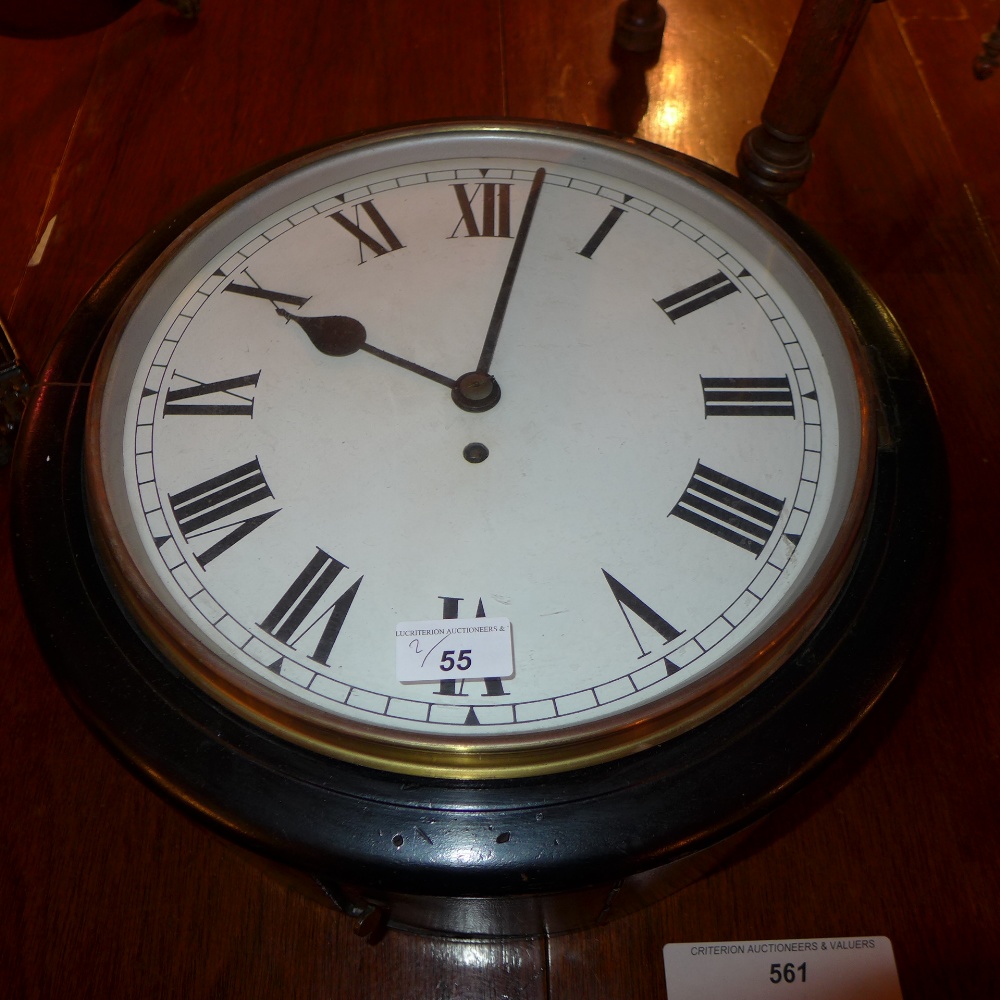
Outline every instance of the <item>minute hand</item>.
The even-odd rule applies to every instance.
[[[539,168],[535,173],[497,299],[476,371],[482,374],[489,373],[500,332],[514,283],[546,173],[545,168]]]

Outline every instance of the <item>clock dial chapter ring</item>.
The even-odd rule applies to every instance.
[[[792,243],[762,214],[748,222],[726,189],[665,157],[620,152],[612,143],[528,127],[498,132],[405,132],[308,157],[297,172],[284,167],[227,201],[165,256],[125,303],[98,376],[88,438],[87,464],[98,540],[130,611],[183,671],[231,709],[285,738],[356,763],[417,774],[477,778],[568,770],[636,752],[698,725],[758,685],[805,637],[835,597],[856,545],[872,467],[871,405],[849,323],[799,260]],[[539,643],[518,645],[515,678],[483,682],[477,701],[448,682],[405,696],[387,677],[370,687],[360,652],[351,680],[330,651],[347,649],[374,586],[388,607],[368,628],[366,649],[416,612],[356,557],[344,558],[328,542],[277,532],[289,494],[319,536],[330,521],[347,523],[370,498],[344,487],[343,478],[386,477],[400,460],[418,497],[437,488],[408,453],[439,450],[446,446],[448,468],[485,474],[449,494],[464,520],[419,527],[439,550],[477,534],[469,525],[482,512],[500,527],[489,563],[502,575],[473,587],[477,597],[435,599],[483,605],[481,594],[512,592],[518,573],[508,555],[526,522],[578,500],[578,532],[595,533],[606,551],[588,568],[562,544],[544,550],[567,577],[585,570],[595,582],[579,587],[566,668],[550,670],[560,647],[540,612],[533,627],[523,609],[549,599],[529,586],[513,631]],[[648,447],[614,454],[637,435],[632,408],[663,438],[704,438],[677,458],[666,451],[650,492],[671,497],[641,510],[641,490],[628,497],[641,526],[684,540],[692,576],[676,575],[671,588],[732,589],[698,629],[679,629],[598,561],[620,560],[633,575],[647,544],[609,522],[621,499],[605,489],[592,504],[579,450],[611,479]],[[327,445],[322,433],[300,449],[297,469],[260,444],[316,422],[275,412],[257,377],[299,394],[320,413],[338,396],[329,419],[343,437],[364,426],[364,440],[344,451],[345,466],[314,490],[321,504],[295,479]],[[632,256],[607,271],[601,293],[636,269],[636,255],[665,238],[681,269],[670,294],[656,298],[666,280],[650,269],[644,301],[588,299],[573,321],[556,322],[590,288],[600,244],[631,226],[639,233]],[[407,356],[428,356],[430,369],[381,348],[369,352],[448,386],[481,414],[457,415],[418,379],[375,377],[356,365],[374,321],[390,335],[405,301],[408,322],[421,306],[430,312],[418,335],[398,340]],[[440,374],[476,292],[501,265],[507,267],[478,369],[454,381]],[[761,459],[771,493],[739,475],[710,466],[699,452],[760,421],[785,422]],[[699,377],[718,352],[711,339],[721,316],[790,374]],[[363,277],[353,300],[344,282],[301,273],[318,243],[328,256],[354,248],[361,261],[337,267],[393,276],[404,292],[373,298]],[[269,299],[279,319],[306,332],[305,341],[282,341],[280,358],[266,340],[246,341],[247,323],[264,319],[252,299]],[[472,291],[443,319],[419,290],[461,263]],[[255,376],[207,370],[208,360],[239,333],[240,343],[259,344]],[[226,447],[251,459],[229,468],[213,445],[193,454],[186,427],[210,414],[212,434],[238,429]],[[578,681],[579,655],[595,647],[594,661],[628,660],[606,637],[615,624],[640,650],[638,669],[598,667]],[[403,552],[415,536],[406,513],[413,498],[366,522]],[[411,592],[438,590],[468,562],[459,549],[418,577],[408,565]],[[423,228],[456,199],[463,213],[456,228],[407,258]],[[735,213],[749,233],[765,233],[769,272],[761,271],[741,239],[718,228]],[[415,428],[434,427],[429,443],[367,407],[387,392]],[[518,226],[514,253],[502,245],[524,196],[546,219]],[[493,356],[502,322],[505,348],[497,363],[511,394],[500,406]],[[698,401],[696,409],[667,418],[659,412],[672,395]],[[636,319],[610,339],[601,325],[623,308]],[[669,163],[679,189],[654,194],[654,179]],[[475,442],[494,457],[473,463],[464,452],[488,428],[498,437]],[[284,560],[285,593],[266,588],[274,559]],[[517,542],[523,556],[546,544],[551,527]],[[530,157],[510,157],[495,145],[540,144]],[[564,234],[583,205],[597,221]],[[684,348],[693,359],[652,363],[655,355]],[[262,581],[251,602],[240,589],[251,573]],[[539,272],[537,263],[561,254],[559,271]],[[736,564],[752,574],[737,586],[727,578]],[[367,452],[393,455],[393,463],[365,464]],[[800,317],[802,307],[825,332],[819,337]],[[123,483],[116,456],[124,445],[128,472]],[[505,493],[518,479],[529,482],[526,494]],[[821,528],[805,530],[814,505]],[[300,343],[309,368],[294,368]],[[652,675],[659,696],[641,693]]]

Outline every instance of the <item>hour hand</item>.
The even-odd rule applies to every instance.
[[[361,322],[351,317],[335,315],[331,316],[301,316],[295,315],[280,307],[275,307],[278,315],[299,325],[319,352],[330,356],[343,358],[360,350],[436,382],[450,389],[454,387],[455,380],[408,360],[375,347],[366,342],[366,330]]]
[[[267,300],[273,305],[278,315],[287,321],[293,321],[305,332],[313,346],[323,354],[333,357],[345,357],[362,350],[377,357],[436,382],[450,389],[454,387],[455,380],[417,364],[368,344],[366,329],[360,321],[352,317],[336,315],[328,316],[303,316],[292,313],[277,303],[283,303],[297,307],[305,305],[310,298],[263,288],[256,285],[245,285],[233,281],[224,290]]]
[[[224,291],[266,300],[271,303],[278,315],[287,320],[293,320],[301,327],[317,350],[329,356],[346,356],[354,353],[364,345],[366,340],[366,330],[359,320],[344,316],[303,317],[289,312],[282,305],[289,305],[300,308],[310,301],[310,297],[264,288],[258,285],[250,275],[245,276],[255,283],[250,285],[233,281],[225,287]]]
[[[308,336],[314,347],[322,353],[329,356],[342,357],[355,353],[366,345],[366,330],[361,322],[351,317],[338,315],[330,316],[297,316],[280,307],[276,307],[277,314],[285,319],[296,322]]]

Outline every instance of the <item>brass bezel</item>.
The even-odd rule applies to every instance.
[[[429,777],[468,779],[514,778],[570,770],[628,756],[690,730],[735,703],[779,667],[804,642],[833,603],[854,563],[868,503],[875,459],[875,396],[850,315],[816,266],[786,232],[764,212],[686,159],[638,142],[571,127],[505,121],[501,122],[459,122],[408,127],[354,138],[307,154],[263,175],[222,201],[179,237],[135,285],[117,315],[95,373],[87,417],[84,457],[89,516],[97,549],[119,597],[148,639],[184,674],[217,701],[267,731],[312,750],[367,767]],[[437,135],[476,132],[510,139],[543,136],[622,148],[654,164],[686,175],[733,205],[782,245],[820,292],[838,324],[854,369],[859,404],[860,434],[858,467],[844,522],[813,580],[781,617],[741,655],[662,700],[604,719],[534,736],[492,736],[485,742],[386,731],[345,719],[333,719],[315,707],[285,695],[232,666],[189,633],[172,615],[142,576],[111,513],[102,465],[101,416],[107,374],[129,317],[162,270],[188,240],[252,192],[315,160],[374,144]]]

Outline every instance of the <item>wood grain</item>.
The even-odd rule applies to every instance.
[[[1000,370],[995,344],[1000,321],[1000,178],[996,127],[1000,80],[974,82],[970,63],[997,14],[993,0],[892,0],[874,7],[814,144],[815,170],[791,205],[849,257],[899,318],[925,366],[938,405],[951,465],[952,505],[949,559],[918,655],[895,690],[823,776],[758,829],[728,866],[656,905],[602,927],[546,940],[469,943],[391,933],[375,947],[355,937],[351,923],[176,813],[119,766],[67,706],[45,668],[19,602],[7,539],[8,477],[0,472],[0,717],[5,747],[0,766],[0,993],[17,998],[101,997],[664,998],[661,948],[667,941],[885,934],[892,938],[906,1000],[943,997],[982,1000],[1000,994],[1000,679],[994,627],[1000,483]],[[189,27],[153,0],[145,0],[109,27],[68,40],[0,40],[0,184],[6,209],[0,251],[0,306],[30,366],[37,371],[78,299],[134,240],[201,191],[259,162],[328,137],[418,118],[503,115],[560,119],[637,133],[731,170],[741,135],[756,121],[795,12],[795,0],[675,0],[659,62],[611,51],[614,1],[453,0],[421,5],[385,0],[353,3],[205,0],[201,21]],[[29,264],[52,218],[56,219],[40,262]]]

